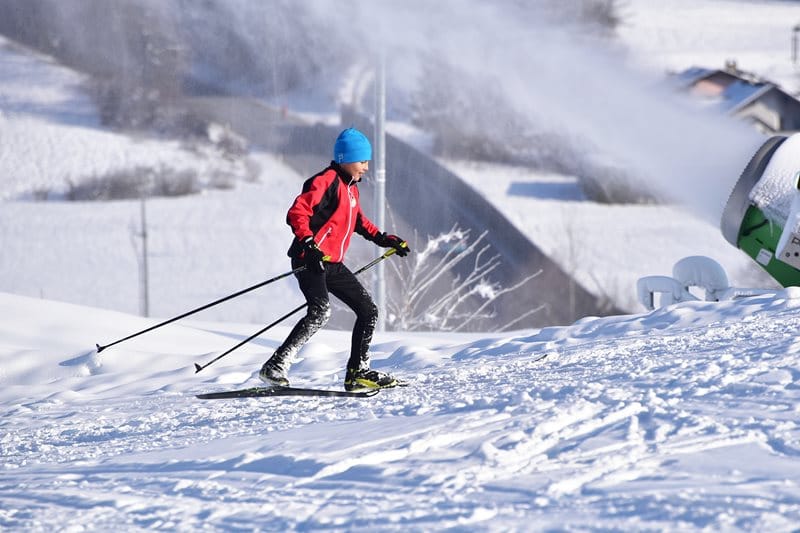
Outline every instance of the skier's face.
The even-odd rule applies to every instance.
[[[342,169],[346,172],[352,177],[355,182],[359,181],[362,177],[369,169],[369,161],[360,161],[362,162],[344,163],[341,164]]]

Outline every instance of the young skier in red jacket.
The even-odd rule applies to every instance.
[[[305,269],[296,274],[300,288],[308,302],[307,313],[295,326],[285,341],[262,367],[259,376],[266,383],[285,386],[289,384],[287,375],[290,364],[299,350],[328,320],[331,312],[329,294],[333,294],[355,312],[357,318],[354,326],[344,385],[347,391],[372,388],[389,388],[397,385],[397,380],[389,374],[370,369],[368,352],[378,314],[378,310],[369,294],[356,277],[342,262],[354,232],[382,247],[393,247],[402,258],[410,251],[405,240],[382,232],[361,212],[357,184],[367,171],[372,154],[371,146],[364,134],[352,127],[340,132],[334,146],[334,159],[327,168],[308,179],[287,213],[287,221],[295,236],[288,253],[293,269],[305,265]]]

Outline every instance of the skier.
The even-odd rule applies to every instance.
[[[344,387],[347,391],[395,387],[398,383],[394,376],[371,369],[368,352],[378,314],[377,308],[367,291],[342,261],[354,232],[382,247],[393,247],[399,256],[405,257],[410,250],[406,241],[397,236],[383,233],[361,212],[357,184],[367,171],[372,154],[371,146],[365,135],[356,129],[349,128],[342,131],[335,141],[333,153],[334,157],[329,166],[306,181],[300,194],[289,208],[286,219],[295,237],[288,251],[293,269],[306,265],[305,269],[295,275],[308,304],[307,313],[295,326],[284,342],[264,364],[259,373],[260,379],[268,384],[288,386],[288,369],[298,351],[328,320],[331,312],[329,293],[334,295],[355,312],[357,318],[352,332],[351,349],[347,365]]]

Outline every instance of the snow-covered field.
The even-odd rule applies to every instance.
[[[267,399],[201,401],[194,394],[253,385],[258,367],[287,334],[290,321],[195,375],[193,364],[207,362],[301,301],[293,282],[278,283],[179,323],[96,353],[95,342],[104,345],[159,321],[139,317],[138,202],[74,203],[27,201],[30,193],[47,188],[57,193],[71,180],[144,164],[213,170],[226,164],[212,155],[194,156],[179,145],[126,136],[101,129],[79,75],[0,40],[0,338],[0,529],[12,531],[208,530],[587,531],[795,531],[800,523],[799,290],[719,303],[689,302],[644,314],[584,319],[573,325],[503,334],[378,333],[373,346],[374,366],[413,380],[411,387],[385,391],[370,399]],[[684,255],[705,254],[723,263],[735,284],[749,284],[748,259],[725,243],[715,227],[671,208],[653,206],[605,207],[584,202],[571,177],[522,174],[516,169],[449,162],[493,202],[580,281],[635,307],[635,278],[668,273],[673,262]],[[253,154],[261,169],[260,182],[185,198],[148,200],[152,315],[169,317],[287,270],[284,213],[302,178],[280,162],[279,154]],[[792,2],[728,0],[631,0],[623,38],[647,69],[713,66],[735,54],[741,67],[775,77],[791,89],[797,78],[789,59],[790,28],[800,21],[800,6]],[[340,388],[350,333],[323,329],[303,350],[290,376],[296,384]]]
[[[298,175],[273,157],[257,156],[270,185],[239,183],[234,191],[211,191],[204,194],[174,199],[152,199],[147,202],[149,291],[150,315],[165,317],[178,314],[262,281],[290,268],[286,254],[289,233],[284,221],[285,210],[276,206],[288,205],[297,193]],[[0,289],[8,292],[135,313],[140,312],[140,205],[138,201],[109,202],[5,202],[0,213],[0,240],[3,244],[3,259],[0,263]],[[258,291],[203,313],[203,319],[257,322],[265,321],[272,302],[281,301],[288,305],[303,298],[292,282],[274,285],[270,294]]]
[[[260,399],[201,401],[194,394],[252,384],[259,365],[287,332],[279,329],[195,375],[193,368],[252,332],[254,326],[204,323],[171,326],[95,354],[93,342],[104,344],[153,323],[135,316],[0,294],[1,430],[0,527],[11,531],[92,530],[443,530],[792,531],[800,521],[800,376],[797,365],[800,292],[789,288],[778,295],[724,303],[687,303],[648,314],[585,320],[567,328],[550,328],[511,335],[380,334],[374,347],[375,366],[415,380],[409,388],[385,391],[370,399]],[[348,334],[326,330],[305,347],[291,377],[297,384],[340,387]]]

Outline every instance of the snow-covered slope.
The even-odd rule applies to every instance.
[[[64,194],[70,185],[122,171],[130,172],[139,167],[154,169],[169,169],[174,172],[191,171],[201,183],[208,183],[214,175],[233,172],[236,165],[208,147],[194,146],[192,150],[178,141],[124,135],[101,127],[98,112],[88,95],[88,80],[79,74],[25,48],[14,45],[0,36],[0,178],[0,200],[28,199],[33,195],[56,197]]]
[[[269,278],[290,268],[286,254],[290,235],[284,221],[285,209],[297,193],[298,176],[274,157],[263,155],[254,157],[261,163],[263,184],[240,183],[233,191],[212,191],[204,194],[174,199],[152,199],[147,202],[150,315],[164,317],[176,315]],[[140,312],[141,207],[138,201],[110,202],[6,202],[0,212],[0,240],[5,255],[0,263],[0,287],[9,292],[131,312]],[[203,313],[203,319],[261,322],[303,298],[294,284],[287,280],[270,287],[270,292],[256,291]]]
[[[171,325],[96,354],[93,347],[153,324],[136,316],[0,294],[0,457],[0,527],[13,531],[87,528],[99,530],[165,529],[188,530],[445,530],[700,530],[791,531],[800,520],[800,457],[798,341],[800,294],[792,288],[776,295],[718,304],[690,302],[649,314],[586,320],[572,326],[499,337],[440,334],[380,334],[374,346],[374,366],[415,380],[409,388],[385,391],[370,399],[266,399],[201,401],[194,394],[258,383],[254,373],[287,331],[281,328],[195,375],[193,363],[207,361],[255,329],[245,325],[197,323]],[[299,384],[339,388],[349,335],[325,330],[305,348],[290,377]]]
[[[292,283],[276,284],[231,304],[97,353],[93,348],[152,325],[155,321],[126,314],[138,312],[138,202],[75,204],[4,201],[0,214],[0,424],[0,528],[11,531],[94,530],[395,530],[399,531],[656,530],[793,531],[800,522],[800,454],[797,290],[725,303],[687,303],[646,314],[583,320],[569,327],[495,335],[380,333],[374,338],[374,366],[414,380],[414,385],[364,400],[274,399],[204,402],[195,393],[256,384],[255,371],[287,333],[286,323],[196,375],[192,364],[207,362],[294,305],[300,298]],[[152,306],[155,315],[173,315],[286,270],[284,211],[300,180],[273,155],[259,154],[262,184],[243,184],[233,191],[149,202]],[[98,129],[95,111],[81,90],[79,76],[2,44],[0,48],[0,198],[15,198],[34,187],[60,186],[65,177],[103,173],[118,166],[163,161],[205,166],[173,145],[133,140]],[[722,0],[651,2],[629,2],[637,23],[628,29],[678,67],[708,43],[719,43],[717,61],[731,42],[771,43],[757,58],[777,56],[781,24],[763,41],[744,35],[749,25],[727,33],[721,20],[690,18],[702,8],[746,18],[764,8],[793,25],[793,3]],[[633,297],[626,278],[661,273],[689,239],[704,239],[699,252],[722,261],[706,231],[654,222],[649,217],[666,217],[664,208],[644,213],[635,209],[606,213],[627,230],[640,226],[659,233],[656,262],[629,233],[602,247],[602,258],[623,258],[631,242],[641,255],[622,266],[591,259],[593,276]],[[492,169],[500,178],[485,194],[506,206],[514,222],[553,239],[541,242],[567,261],[576,258],[556,238],[575,221],[577,198],[564,177],[544,184],[542,175],[513,181],[507,169]],[[350,334],[325,330],[303,349],[290,377],[298,384],[339,388]],[[599,233],[610,229],[598,206],[583,205],[581,218]],[[522,196],[552,215],[539,231]],[[699,32],[682,47],[681,23]],[[668,30],[656,32],[661,10]]]
[[[69,183],[142,167],[194,171],[202,183],[218,173],[230,173],[233,164],[215,150],[187,149],[177,141],[132,137],[100,128],[97,111],[85,93],[83,77],[44,57],[0,39],[0,198],[0,242],[4,253],[0,265],[0,290],[26,295],[132,312],[141,311],[141,207],[138,201],[92,202],[33,202],[32,194],[63,195]],[[283,220],[285,209],[296,193],[300,177],[273,154],[254,153],[249,159],[259,167],[258,183],[238,183],[233,191],[216,191],[174,199],[155,199],[147,201],[150,314],[164,316],[177,314],[266,279],[289,268],[285,252],[290,237]],[[205,313],[202,318],[262,322],[272,310],[269,303],[303,300],[293,283],[274,286],[268,298],[257,292]]]

